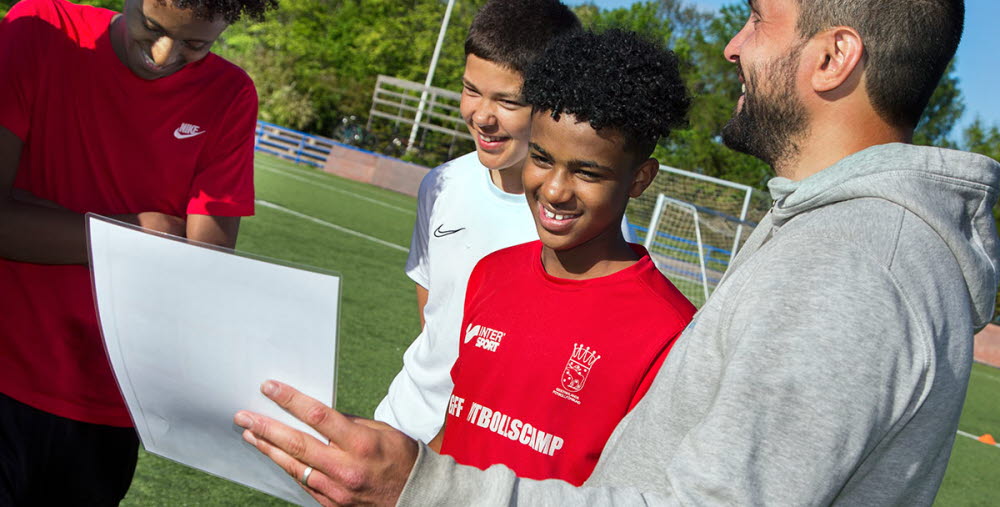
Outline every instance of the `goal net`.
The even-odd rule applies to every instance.
[[[642,196],[631,201],[627,212],[633,240],[645,245],[658,268],[699,308],[717,285],[738,250],[771,205],[770,197],[765,193],[748,186],[673,168],[661,166],[658,176]]]

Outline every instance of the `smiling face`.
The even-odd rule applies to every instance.
[[[565,252],[571,250],[593,260],[605,259],[616,249],[627,248],[620,227],[622,217],[629,198],[639,196],[652,180],[658,167],[655,159],[636,160],[636,156],[625,151],[623,134],[607,129],[597,131],[587,122],[578,122],[574,115],[564,113],[555,120],[548,111],[535,113],[532,117],[530,150],[522,175],[527,200],[533,212],[537,230],[544,247],[542,252]]]
[[[196,62],[208,55],[212,45],[228,25],[221,17],[211,20],[206,20],[196,17],[193,10],[176,8],[170,0],[161,3],[156,0],[126,0],[123,13],[113,21],[112,40],[116,55],[135,75],[143,79],[152,80],[168,76],[178,71],[188,64]]]
[[[498,170],[520,166],[527,154],[531,119],[531,108],[523,103],[521,98],[522,76],[517,72],[471,54],[467,56],[460,107],[462,116],[475,140],[477,153],[481,163],[489,169]]]
[[[751,16],[741,31],[734,36],[725,49],[725,57],[736,64],[740,80],[744,87],[744,94],[739,98],[732,118],[723,129],[723,141],[731,148],[756,157],[773,166],[794,156],[798,150],[795,140],[808,130],[808,114],[800,95],[798,83],[800,57],[804,43],[799,36],[796,27],[798,8],[795,0],[753,0],[751,4]]]

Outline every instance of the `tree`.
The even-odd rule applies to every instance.
[[[732,151],[721,143],[721,130],[731,116],[740,92],[740,86],[734,66],[723,57],[723,50],[731,36],[741,28],[749,14],[747,6],[740,4],[725,7],[717,14],[703,12],[681,0],[662,0],[601,12],[591,6],[585,12],[577,11],[585,25],[599,29],[614,27],[635,30],[661,42],[678,56],[681,72],[692,98],[687,127],[675,131],[661,143],[654,154],[664,164],[762,188],[772,175],[769,168],[757,159]]]
[[[366,116],[377,74],[382,74],[422,82],[426,74],[445,7],[444,0],[282,0],[279,9],[262,22],[239,22],[225,32],[217,50],[223,56],[246,68],[262,91],[261,117],[287,118],[299,114],[299,121],[285,120],[304,129],[328,136],[341,117],[349,115]],[[454,9],[433,84],[459,90],[461,73],[464,66],[464,37],[473,15],[484,0],[458,2]],[[272,102],[264,98],[263,90],[282,91]],[[291,108],[282,103],[282,94],[293,99],[298,106]]]
[[[1000,129],[995,125],[988,127],[982,124],[981,120],[978,118],[963,131],[963,143],[966,150],[988,156],[996,160],[1000,160]]]
[[[933,93],[918,125],[914,133],[914,144],[928,145],[952,148],[957,147],[950,139],[951,132],[965,110],[964,100],[959,87],[959,80],[955,74],[955,60],[953,59],[949,64],[937,87]]]

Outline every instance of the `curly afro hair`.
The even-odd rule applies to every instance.
[[[580,121],[586,121],[596,130],[608,128],[621,132],[626,138],[625,150],[645,158],[651,154],[659,137],[666,137],[673,128],[684,125],[690,100],[679,72],[677,59],[673,52],[643,39],[635,33],[614,29],[599,34],[585,31],[573,32],[556,39],[528,69],[523,87],[524,100],[533,106],[534,113],[548,112],[556,119],[561,113],[572,114]]]
[[[256,20],[262,20],[267,11],[277,7],[279,0],[157,0],[160,5],[165,5],[169,1],[174,6],[180,9],[192,9],[198,18],[212,20],[221,17],[230,25],[244,16]]]

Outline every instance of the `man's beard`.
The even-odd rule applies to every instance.
[[[742,106],[722,129],[722,138],[725,145],[732,149],[758,158],[774,168],[777,164],[788,162],[798,154],[799,148],[795,140],[808,129],[807,113],[802,103],[797,97],[795,87],[796,70],[803,45],[799,45],[787,56],[768,63],[759,71],[749,67],[743,77],[747,85]],[[771,91],[760,91],[760,75],[771,76]]]

